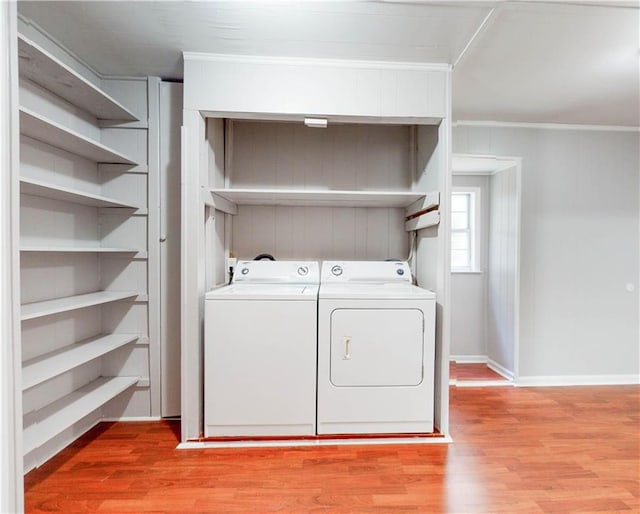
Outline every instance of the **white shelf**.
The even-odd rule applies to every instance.
[[[20,107],[20,133],[34,139],[77,155],[81,156],[98,163],[112,163],[136,165],[135,161],[117,151],[110,148],[97,141],[89,138],[39,114],[24,107]]]
[[[138,296],[137,292],[105,291],[98,292],[66,297],[50,300],[25,304],[21,305],[21,320],[27,320],[50,315],[108,303]]]
[[[20,192],[25,194],[63,201],[89,206],[100,207],[111,207],[120,208],[137,209],[136,206],[121,202],[115,199],[89,193],[81,190],[63,187],[49,183],[31,179],[20,178]]]
[[[23,451],[25,455],[39,447],[77,422],[138,382],[138,377],[115,377],[111,378],[101,377],[96,380],[47,406],[40,410],[25,416],[25,421],[33,420],[32,424],[27,422],[23,433]]]
[[[348,191],[326,190],[290,190],[268,189],[209,189],[214,205],[218,196],[224,201],[242,205],[308,206],[339,207],[379,207],[384,208],[407,207],[425,196],[425,193],[398,191]]]
[[[20,249],[21,252],[32,252],[45,253],[49,252],[54,253],[120,253],[135,254],[135,258],[147,258],[147,252],[134,249],[122,248],[100,247],[81,247],[59,246],[22,246]]]
[[[18,35],[19,70],[21,75],[25,77],[62,98],[92,114],[99,119],[111,120],[134,121],[139,119],[124,106],[51,54],[22,35]]]
[[[27,361],[23,364],[22,375],[22,389],[26,390],[85,363],[97,358],[138,339],[138,334],[112,334],[93,337],[73,344],[54,352]]]

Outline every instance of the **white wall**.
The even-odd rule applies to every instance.
[[[639,133],[627,132],[479,126],[462,125],[454,129],[454,152],[522,157],[521,272],[519,383],[597,383],[638,381],[639,369],[639,301],[638,292],[639,270]]]
[[[517,259],[518,239],[518,169],[514,166],[491,175],[489,181],[490,186],[488,235],[488,252],[486,280],[486,345],[488,362],[514,377],[516,370],[515,354],[516,342],[515,338],[516,324]]]
[[[267,113],[281,117],[313,114],[331,116],[386,118],[413,118],[418,123],[428,123],[448,115],[448,65],[434,65],[336,60],[214,55],[190,52],[184,52],[185,109],[222,113],[250,113],[255,118],[269,119]]]
[[[480,188],[480,210],[479,229],[480,245],[479,268],[480,272],[451,272],[451,356],[470,359],[487,357],[486,323],[487,312],[486,305],[487,299],[486,288],[488,265],[488,249],[490,189],[488,176],[475,176],[453,175],[452,180],[453,188],[460,187],[469,187]]]

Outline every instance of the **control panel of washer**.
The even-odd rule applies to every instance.
[[[233,279],[234,283],[245,282],[268,283],[316,284],[319,284],[319,263],[314,261],[287,261],[253,260],[249,261],[239,260],[236,265],[236,269]]]
[[[411,272],[407,261],[325,261],[322,266],[321,277],[321,283],[363,282],[368,283],[411,282]]]

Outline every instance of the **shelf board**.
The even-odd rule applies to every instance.
[[[61,349],[27,361],[23,364],[22,373],[22,389],[26,390],[85,363],[97,358],[138,339],[138,334],[112,334],[96,336],[70,345]]]
[[[39,447],[77,422],[138,382],[138,377],[101,377],[96,380],[47,406],[40,410],[29,414],[25,416],[25,426],[23,434],[23,451],[25,455]]]
[[[90,113],[99,119],[110,120],[137,121],[138,119],[131,111],[46,50],[19,33],[18,39],[19,71],[21,75],[69,102],[74,105]]]
[[[425,196],[425,193],[400,191],[348,191],[326,190],[290,190],[268,189],[209,189],[214,205],[217,197],[221,197],[225,201],[240,205],[310,206],[335,207],[379,207],[383,208],[406,207]]]
[[[20,248],[20,252],[49,253],[126,253],[135,254],[135,258],[147,258],[147,252],[135,249],[123,248],[99,247],[90,246],[88,247],[53,246],[44,246],[23,246]]]
[[[409,220],[405,221],[405,231],[414,231],[438,225],[440,221],[440,215],[439,211],[432,211]]]
[[[68,202],[83,205],[97,207],[105,207],[137,209],[136,206],[119,201],[115,199],[89,193],[81,190],[64,187],[32,179],[20,178],[20,192],[24,194],[36,196]]]
[[[21,320],[27,320],[98,305],[117,301],[138,296],[137,292],[107,291],[102,291],[85,294],[26,304],[21,305]]]
[[[34,139],[98,163],[111,163],[135,165],[135,161],[115,150],[108,147],[97,141],[87,137],[29,109],[20,106],[20,133]]]

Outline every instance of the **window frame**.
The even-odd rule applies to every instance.
[[[450,255],[449,264],[451,273],[482,273],[481,264],[481,233],[482,229],[481,210],[481,188],[469,186],[453,186],[450,195],[461,194],[469,195],[469,228],[463,230],[469,232],[470,265],[462,267],[454,267]],[[455,232],[462,232],[462,230],[456,230],[450,227],[450,239]]]

